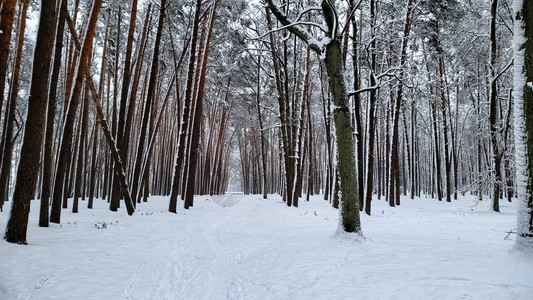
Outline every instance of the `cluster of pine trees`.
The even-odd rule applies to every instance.
[[[387,201],[392,206],[400,205],[401,194],[417,197],[424,196],[449,201],[469,192],[491,201],[493,210],[498,212],[500,199],[511,201],[517,197],[524,205],[518,230],[524,240],[531,240],[533,196],[531,158],[533,151],[531,133],[531,80],[518,80],[520,73],[531,79],[531,34],[530,1],[508,0],[282,1],[266,0],[260,3],[237,0],[178,1],[174,0],[132,1],[78,0],[3,0],[0,5],[0,79],[1,129],[0,208],[12,197],[12,207],[5,240],[25,244],[31,199],[41,199],[39,226],[60,222],[63,208],[77,213],[82,202],[90,209],[96,199],[106,199],[112,212],[124,205],[129,215],[150,195],[169,195],[169,212],[176,212],[180,198],[185,208],[192,207],[194,194],[223,194],[231,183],[240,186],[244,193],[280,193],[287,205],[297,207],[300,200],[319,193],[342,211],[343,230],[361,234],[359,210],[371,214],[373,196]]]

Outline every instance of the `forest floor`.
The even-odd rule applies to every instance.
[[[277,195],[265,200],[256,195],[247,196],[231,195],[227,197],[196,196],[193,209],[185,211],[180,205],[178,214],[167,213],[168,197],[152,197],[130,218],[122,208],[118,213],[108,211],[106,202],[98,199],[93,210],[84,209],[86,202],[80,202],[80,213],[75,214],[63,209],[62,225],[52,224],[50,228],[37,227],[39,201],[32,201],[27,246],[15,245],[0,240],[0,299],[356,299],[530,299],[533,292],[533,257],[512,250],[514,235],[506,233],[516,228],[516,209],[514,204],[502,201],[502,213],[489,212],[489,200],[476,203],[475,197],[464,197],[450,203],[424,198],[411,199],[403,198],[401,207],[391,208],[382,200],[373,200],[373,216],[361,215],[365,240],[360,241],[335,235],[338,223],[338,212],[318,196],[312,197],[310,202],[301,201],[299,208],[288,208]],[[4,231],[11,202],[0,216],[0,230]]]

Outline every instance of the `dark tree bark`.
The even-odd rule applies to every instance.
[[[0,12],[0,110],[4,103],[4,94],[7,71],[9,54],[9,49],[11,38],[15,12],[16,0],[6,0],[2,2],[2,8]]]
[[[118,88],[119,67],[120,55],[121,33],[121,25],[122,11],[120,5],[118,10],[117,27],[117,33],[115,41],[115,49],[114,68],[113,75],[114,83],[113,94],[113,105],[111,126],[112,130],[113,137],[116,141],[120,140],[118,132],[118,106],[117,99],[119,86]],[[117,211],[120,205],[120,187],[118,181],[113,179],[111,185],[110,205],[109,207],[111,211]],[[114,164],[112,167],[114,169],[117,167]]]
[[[70,98],[67,112],[64,123],[64,130],[62,135],[56,172],[52,202],[52,206],[50,222],[59,223],[61,214],[61,202],[63,199],[63,185],[68,161],[71,155],[74,125],[77,108],[78,108],[83,81],[88,71],[87,61],[92,52],[92,44],[99,12],[102,4],[102,0],[94,0],[82,47],[78,64],[78,70]],[[71,36],[75,33],[71,31]]]
[[[203,102],[205,87],[205,82],[207,71],[207,62],[209,55],[209,49],[214,23],[216,16],[216,10],[219,0],[214,0],[212,4],[207,36],[205,41],[204,50],[201,66],[201,71],[198,86],[198,90],[192,127],[192,138],[190,148],[189,168],[188,169],[187,184],[185,194],[185,199],[184,208],[187,209],[193,205],[194,190],[196,185],[196,173],[199,153],[200,151],[200,139],[201,123],[203,115]]]
[[[501,173],[501,159],[500,146],[498,143],[498,139],[499,131],[497,121],[498,92],[497,89],[496,67],[497,53],[496,24],[498,0],[492,0],[491,7],[490,44],[491,42],[490,61],[490,111],[489,115],[490,131],[490,138],[492,151],[493,167],[495,174],[493,185],[492,204],[492,210],[499,213],[499,202],[502,178]]]
[[[442,119],[443,124],[444,150],[445,171],[446,193],[446,201],[451,203],[451,182],[450,178],[451,174],[451,163],[449,151],[448,127],[447,106],[448,108],[445,92],[445,88],[446,83],[444,77],[444,60],[443,56],[444,54],[440,51],[438,60],[439,62],[439,76],[441,105]]]
[[[389,190],[390,192],[390,201],[394,201],[395,206],[400,204],[400,189],[399,174],[400,170],[399,161],[399,121],[403,98],[403,83],[400,81],[397,92],[396,100],[393,109],[393,128],[392,132],[391,157],[390,175],[391,177]],[[404,69],[407,59],[407,51],[408,39],[411,27],[411,14],[413,7],[413,0],[408,0],[407,6],[407,10],[402,40],[402,45],[400,59],[400,70],[398,76],[402,81],[404,75]]]
[[[132,188],[132,197],[134,201],[137,199],[137,195],[139,195],[140,190],[139,186],[141,178],[141,172],[142,160],[145,154],[144,150],[148,123],[150,118],[152,102],[155,96],[155,91],[158,74],[159,58],[159,50],[162,33],[162,29],[166,5],[166,0],[161,0],[160,7],[160,12],[155,42],[151,69],[146,101],[144,111],[141,128],[136,157]]]
[[[257,92],[256,103],[258,117],[260,134],[261,144],[262,169],[263,173],[263,186],[262,184],[263,191],[262,191],[264,199],[267,199],[268,184],[267,163],[266,147],[265,143],[266,143],[265,135],[263,125],[263,120],[261,112],[261,104],[260,106],[261,96],[260,92],[261,90],[261,57],[259,55],[257,65],[257,87],[256,94]]]
[[[26,24],[26,17],[29,0],[25,0],[22,5],[22,9],[20,16],[19,28],[17,34],[17,45],[11,87],[6,106],[7,117],[5,121],[5,128],[3,146],[4,144],[0,173],[0,212],[8,194],[8,187],[9,183],[14,142],[13,138],[13,134],[15,122],[15,113],[19,88],[19,79],[21,66],[22,52],[24,41],[24,36]]]
[[[371,90],[369,97],[368,123],[367,154],[367,162],[366,167],[367,171],[366,180],[365,211],[369,216],[371,213],[371,204],[373,191],[374,171],[374,151],[375,129],[375,122],[376,96],[376,90]],[[371,47],[370,60],[371,64],[370,85],[373,88],[376,84],[375,72],[376,68],[376,51],[375,53],[376,45],[375,38],[373,38],[371,42]],[[375,4],[374,0],[370,0],[372,35],[374,35],[375,19]]]
[[[359,92],[353,96],[353,120],[356,131],[355,135],[357,143],[357,167],[358,173],[359,201],[360,211],[364,208],[364,150],[365,147],[363,137],[363,129],[361,117],[361,110],[360,103],[361,101]],[[352,27],[352,46],[353,56],[352,60],[353,76],[353,88],[355,92],[360,89],[359,67],[359,63],[357,41],[358,28],[355,13],[355,11],[360,3],[356,5],[354,0],[350,0],[350,11],[352,11],[351,17],[350,19]]]
[[[286,94],[286,89],[283,88],[283,81],[281,77],[281,72],[278,60],[278,56],[275,43],[274,42],[274,36],[272,32],[270,32],[269,37],[274,69],[278,103],[280,112],[279,116],[281,124],[282,153],[285,170],[284,169],[285,181],[285,185],[283,196],[284,200],[288,206],[292,206],[294,169],[292,163],[290,141],[290,134],[287,111],[288,98]],[[267,23],[270,31],[273,27],[269,10],[266,11]]]
[[[202,0],[197,0],[196,5],[191,38],[191,42],[186,86],[185,92],[183,114],[178,145],[178,151],[176,159],[172,183],[172,187],[169,205],[169,211],[175,213],[176,213],[177,202],[180,186],[180,182],[181,170],[183,166],[187,129],[189,121],[190,106],[192,97],[192,93],[194,78],[194,74],[196,59],[196,53],[198,30],[200,20]]]
[[[31,198],[33,200],[40,162],[40,158],[45,126],[45,120],[48,98],[50,69],[55,38],[57,14],[55,10],[56,0],[41,0],[39,28],[38,27],[34,56],[40,58],[33,61],[32,75],[25,128],[16,180],[11,213],[6,229],[5,240],[11,243],[26,244],[26,236]]]
[[[136,106],[137,91],[139,84],[141,72],[143,67],[144,57],[149,29],[150,18],[151,12],[151,2],[147,8],[146,15],[141,36],[141,39],[138,46],[137,61],[135,68],[135,72],[132,84],[131,92],[129,98],[130,98],[123,135],[122,147],[120,150],[121,152],[126,154],[123,161],[126,164],[128,160],[127,156],[129,148],[129,141],[134,121]]]
[[[86,145],[85,143],[87,132],[89,113],[89,90],[87,82],[84,94],[83,105],[81,109],[81,121],[79,141],[77,145],[78,150],[77,159],[74,161],[77,163],[76,170],[74,190],[73,199],[73,204],[72,213],[78,213],[79,199],[81,197],[82,181],[84,177],[83,175],[84,165],[86,154]],[[86,63],[90,66],[91,64],[91,60],[89,56],[89,61]]]
[[[61,67],[63,43],[63,39],[65,24],[65,20],[67,13],[67,0],[61,0],[58,24],[57,28],[53,70],[50,85],[46,126],[46,132],[44,148],[43,167],[43,179],[41,197],[41,202],[39,222],[39,226],[44,227],[49,227],[49,211],[50,195],[52,187],[53,165],[53,146],[54,142],[53,137],[54,124],[56,112],[57,94],[58,80]]]
[[[124,198],[128,215],[132,215],[135,210],[130,193],[129,192],[124,170],[124,166],[120,158],[120,154],[107,122],[101,105],[99,96],[92,78],[88,71],[86,79],[91,95],[91,97],[96,108],[97,120],[101,125],[107,144],[111,151],[111,161],[116,165],[115,173],[114,175],[119,184],[122,191],[122,195]],[[67,17],[67,23],[73,39],[78,50],[82,48],[75,31],[73,22]]]

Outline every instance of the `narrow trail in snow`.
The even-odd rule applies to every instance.
[[[178,294],[185,299],[201,298],[207,299],[210,292],[214,298],[218,298],[223,294],[226,299],[245,299],[242,274],[244,265],[243,259],[251,249],[255,250],[262,245],[234,238],[248,221],[249,217],[246,211],[234,206],[237,202],[230,202],[225,199],[222,203],[228,208],[218,210],[215,217],[192,226],[174,229],[180,233],[170,231],[167,238],[159,248],[168,250],[139,264],[131,281],[124,292],[128,299],[140,299],[146,297],[150,299],[174,299]],[[145,293],[144,284],[138,285],[139,281],[150,280],[154,288],[149,295]],[[192,252],[188,245],[203,244],[202,248]],[[224,292],[219,290],[221,286],[226,287]]]

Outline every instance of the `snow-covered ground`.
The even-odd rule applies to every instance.
[[[383,200],[373,202],[373,216],[362,216],[362,225],[366,240],[359,242],[335,237],[339,213],[317,195],[308,202],[300,201],[300,208],[288,208],[277,195],[265,200],[255,196],[234,197],[240,202],[233,206],[233,196],[225,200],[223,207],[215,203],[223,200],[198,195],[193,209],[173,214],[167,213],[168,197],[152,197],[130,218],[123,210],[116,213],[108,211],[106,201],[96,201],[94,210],[82,209],[86,202],[81,202],[79,214],[63,210],[61,225],[52,224],[48,229],[37,227],[38,201],[32,203],[27,246],[15,245],[0,241],[0,299],[406,299],[533,299],[533,257],[512,250],[514,236],[506,233],[516,227],[515,205],[503,201],[502,214],[489,212],[489,200],[476,205],[473,196],[449,203],[424,198],[412,200],[405,198],[400,207],[390,209]],[[7,221],[7,208],[0,216],[2,235]]]

